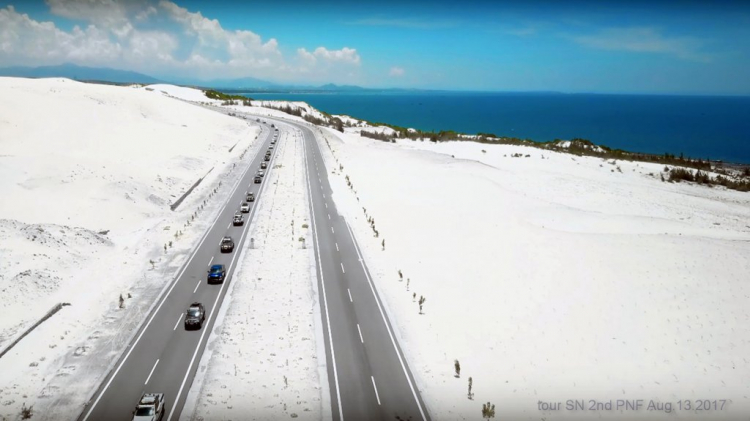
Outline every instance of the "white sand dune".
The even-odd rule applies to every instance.
[[[241,121],[167,97],[159,92],[133,88],[79,83],[64,79],[40,79],[0,78],[0,203],[0,311],[0,350],[9,344],[56,304],[62,302],[71,303],[25,338],[0,360],[0,417],[16,418],[22,405],[34,405],[37,412],[53,406],[62,419],[74,418],[112,359],[118,356],[145,311],[172,277],[173,269],[180,265],[212,211],[220,205],[216,194],[190,227],[183,226],[220,180],[232,180],[232,163],[252,141],[259,129]],[[207,178],[174,213],[169,205],[205,174]],[[117,308],[120,294],[127,298],[124,310]],[[175,241],[167,254],[162,247],[170,241]]]
[[[356,233],[433,419],[479,419],[482,402],[496,403],[497,419],[659,419],[670,416],[647,411],[565,411],[566,400],[651,399],[676,406],[678,400],[728,399],[725,410],[711,412],[711,419],[740,419],[750,411],[750,277],[750,194],[695,185],[662,183],[659,176],[661,165],[623,162],[612,165],[600,159],[550,152],[532,148],[461,142],[436,143],[401,140],[394,144],[323,129],[336,159],[321,140],[329,168],[345,167],[331,175],[334,197]],[[539,411],[538,402],[563,402],[562,411]],[[706,412],[678,411],[681,418],[706,419]],[[380,237],[374,238],[363,209],[373,218]],[[422,316],[412,294],[426,298]],[[461,361],[461,379],[454,377],[453,359]],[[468,377],[473,377],[473,400],[467,399]],[[344,183],[348,174],[354,189]]]

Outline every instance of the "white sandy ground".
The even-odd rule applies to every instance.
[[[240,171],[232,167],[246,152],[258,134],[258,127],[151,92],[131,88],[78,83],[70,80],[0,78],[0,162],[0,277],[0,310],[0,350],[58,302],[71,303],[25,338],[0,360],[0,419],[19,419],[22,405],[34,406],[34,419],[74,419],[114,361],[119,356],[143,317],[208,226]],[[199,178],[209,174],[175,213],[168,207]],[[118,295],[125,296],[125,309],[118,309]],[[175,242],[166,254],[162,246],[171,240]],[[195,213],[195,219],[188,227],[187,223]]]
[[[186,404],[181,420],[261,420],[282,419],[319,420],[330,410],[327,379],[319,377],[319,372],[325,377],[325,352],[318,353],[319,344],[316,338],[320,315],[318,306],[313,249],[302,244],[312,241],[308,226],[310,222],[303,155],[303,140],[289,131],[281,131],[277,154],[267,175],[249,237],[254,245],[248,240],[243,248],[239,266],[222,309],[224,315],[217,320],[218,336],[213,335],[199,366],[199,374],[191,387],[189,400],[196,402]]]
[[[401,140],[393,144],[322,128],[325,140],[319,140],[329,169],[334,198],[355,232],[431,416],[436,420],[480,419],[483,402],[496,404],[496,419],[695,419],[748,420],[750,404],[750,194],[688,184],[672,184],[659,181],[663,165],[607,161],[523,147],[459,142],[435,143]],[[673,413],[639,410],[566,411],[566,400],[603,401],[631,399],[672,405]],[[678,400],[727,399],[724,410],[693,412],[676,408]],[[539,411],[539,401],[562,404],[560,410]],[[373,218],[380,237],[375,239],[362,207]],[[423,316],[412,297],[426,297]],[[454,358],[461,362],[461,378],[454,377]],[[467,398],[468,377],[473,379],[473,401]],[[349,175],[354,189],[347,187],[344,176]]]

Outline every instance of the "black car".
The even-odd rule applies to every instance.
[[[200,329],[203,323],[205,320],[205,310],[203,305],[198,302],[193,302],[189,307],[186,313],[185,322],[185,330]]]
[[[255,198],[254,193],[250,192],[248,192],[246,198],[248,202],[254,202],[255,200]],[[263,165],[260,166],[263,168]]]
[[[241,226],[244,224],[244,220],[242,215],[240,212],[239,214],[235,214],[233,220],[233,226]]]
[[[264,158],[264,161],[270,161],[270,155],[266,155]]]
[[[208,271],[207,281],[209,284],[218,283],[223,283],[226,274],[226,270],[224,265],[220,264],[212,265]]]
[[[254,178],[254,183],[256,184],[260,184],[262,181],[262,177],[261,177],[258,175],[257,174]]]
[[[223,238],[220,244],[220,251],[223,253],[231,253],[234,249],[235,245],[232,239],[232,238],[227,236]]]
[[[263,169],[267,169],[268,164],[265,162],[261,162],[260,168]]]

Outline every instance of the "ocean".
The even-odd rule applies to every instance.
[[[595,143],[630,151],[660,154],[667,153],[729,162],[750,163],[750,97],[668,96],[534,93],[400,92],[273,94],[246,94],[254,99],[304,101],[316,108],[331,114],[345,114],[375,122],[381,122],[429,131],[451,130],[472,134],[480,132],[543,141],[558,139],[585,138]]]

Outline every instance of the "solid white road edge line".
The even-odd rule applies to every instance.
[[[311,221],[313,229],[313,235],[315,239],[315,244],[317,253],[318,267],[318,272],[320,276],[321,284],[323,292],[323,300],[328,334],[329,344],[331,355],[336,392],[340,421],[344,421],[337,371],[331,329],[328,306],[327,305],[327,295],[325,287],[325,283],[322,271],[322,264],[320,256],[320,251],[315,221],[314,206],[312,200],[312,194],[309,176],[309,169],[307,163],[306,147],[303,147],[304,156],[305,156],[306,178],[312,216]]]
[[[381,305],[376,293],[371,279],[365,267],[363,259],[358,246],[348,223],[346,223],[350,235],[364,272],[370,286],[372,292],[377,304],[386,328],[388,332],[394,348],[410,388],[423,420],[426,421],[426,416],[417,396],[413,385],[409,377],[402,357],[399,351]]]
[[[151,371],[144,384],[145,385],[147,385],[151,377],[152,376],[155,369],[159,362],[159,359],[157,359]]]
[[[173,329],[173,331],[176,330],[177,327],[182,319],[183,315],[181,312],[180,314]]]
[[[372,382],[374,389],[376,397],[378,404],[378,405],[382,405],[381,404],[378,393],[374,378],[375,377],[371,376]]]
[[[363,338],[361,331],[360,326],[361,325],[357,324],[357,327],[361,342],[362,343],[364,343]]]

